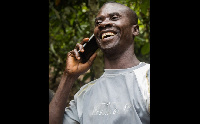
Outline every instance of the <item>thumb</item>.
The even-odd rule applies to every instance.
[[[80,67],[81,71],[81,73],[83,73],[87,71],[91,66],[97,55],[97,53],[94,53],[87,62],[83,64],[84,63],[80,63],[78,64],[82,67]]]
[[[97,55],[97,53],[94,53],[86,63],[90,65],[88,66],[91,66]]]
[[[87,62],[83,64],[81,62],[80,65],[81,67],[83,72],[87,71],[91,66],[97,55],[97,53],[94,53]]]

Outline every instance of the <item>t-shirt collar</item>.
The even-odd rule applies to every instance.
[[[139,64],[130,68],[124,69],[104,69],[104,74],[118,74],[131,72],[135,69],[136,69],[144,65],[145,63],[144,62],[140,62]]]

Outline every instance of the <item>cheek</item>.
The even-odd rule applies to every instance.
[[[96,26],[94,29],[94,34],[97,39],[98,36],[98,28]]]
[[[98,34],[99,36],[99,31],[97,27],[95,27],[94,30],[94,35],[96,39],[97,44],[99,45],[100,43],[99,38]]]
[[[132,26],[130,24],[126,23],[127,24],[123,24],[121,27],[121,30],[123,30],[122,34],[123,33],[127,34],[125,35],[132,34],[132,27],[131,29]]]
[[[130,44],[129,41],[132,42],[132,29],[130,25],[125,25],[121,27],[121,38],[122,42],[127,42],[125,43]],[[124,43],[124,45],[125,45],[125,44]]]
[[[115,23],[116,26],[119,27],[123,34],[123,32],[129,32],[130,31],[129,28],[131,27],[129,23],[128,24],[126,20],[122,20],[120,21]]]

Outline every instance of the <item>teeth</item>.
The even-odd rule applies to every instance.
[[[110,32],[106,32],[108,33],[104,33],[102,34],[102,38],[103,40],[106,35],[110,35],[114,36],[114,33]]]

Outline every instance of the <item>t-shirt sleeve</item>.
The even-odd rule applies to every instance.
[[[148,90],[148,94],[147,97],[148,95],[147,102],[147,107],[149,114],[150,112],[150,69],[148,69],[146,77],[147,77]]]
[[[134,70],[139,86],[142,96],[143,97],[145,106],[149,114],[150,114],[150,64],[147,64],[144,66]]]
[[[69,104],[69,107],[66,107],[65,110],[63,120],[63,124],[80,124],[80,118],[79,120],[77,105],[78,105],[77,100],[79,96],[77,94],[81,91],[79,90],[74,96],[74,100],[71,100]]]
[[[78,92],[74,95],[74,100],[71,100],[69,104],[69,107],[66,107],[65,109],[63,121],[63,124],[80,124],[80,119],[82,114],[83,102],[84,93],[93,85],[95,81],[93,81],[89,83],[82,86]]]
[[[63,124],[79,124],[79,120],[76,106],[75,100],[71,100],[70,102],[70,106],[65,108],[65,109],[63,120]]]

